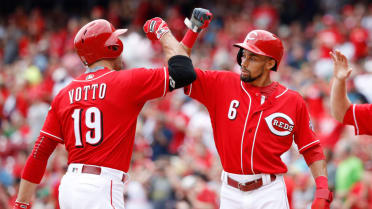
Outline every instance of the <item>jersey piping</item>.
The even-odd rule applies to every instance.
[[[166,77],[167,73],[165,66],[163,69],[164,69],[164,89],[162,97],[163,96],[164,97],[166,93],[167,85],[167,75]]]
[[[253,167],[253,158],[254,148],[256,137],[257,132],[260,124],[262,113],[263,115],[263,111],[261,111],[257,125],[255,132],[252,146],[251,155],[251,170],[254,175],[255,173]]]
[[[319,142],[319,140],[315,140],[317,141],[314,141],[306,145],[300,149],[299,148],[299,152],[305,148],[315,143]]]
[[[286,88],[283,92],[275,97],[276,98],[278,98],[284,94],[288,91],[288,88]]]
[[[110,71],[102,75],[92,79],[88,80],[76,80],[76,79],[72,81],[79,82],[88,82],[99,79],[100,78],[104,76],[113,72],[116,72],[113,70],[111,71]]]
[[[249,102],[249,106],[245,122],[243,131],[242,135],[241,144],[241,154],[240,152],[241,158],[241,169],[243,174],[244,174],[243,161],[243,146],[244,138],[247,122],[249,115],[251,106],[251,102],[252,100],[250,95],[246,90],[243,85],[243,83],[241,80],[241,86],[244,91],[248,96],[250,101]]]
[[[188,95],[189,97],[191,95],[192,85],[191,83],[190,86],[190,87]]]
[[[359,129],[358,124],[356,119],[355,108],[355,106],[357,105],[353,104],[353,114],[354,120],[356,131],[356,135],[359,135]]]
[[[63,142],[64,140],[61,138],[47,132],[40,130],[40,132],[41,132],[52,137],[56,139],[58,139],[58,140]]]

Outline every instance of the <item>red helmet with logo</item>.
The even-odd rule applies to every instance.
[[[253,30],[248,33],[243,43],[237,43],[233,45],[240,48],[245,49],[256,54],[267,56],[273,58],[277,62],[275,67],[274,70],[276,71],[279,65],[282,58],[284,49],[281,40],[276,35],[264,30]],[[242,49],[240,52],[238,55],[238,63],[241,64]]]
[[[80,29],[75,37],[74,41],[74,45],[76,50],[82,61],[85,65],[89,65],[99,60],[107,58],[114,58],[119,57],[123,50],[123,44],[118,37],[127,31],[127,29],[120,29],[116,30],[114,26],[109,22],[103,19],[99,19],[90,22],[85,25]]]

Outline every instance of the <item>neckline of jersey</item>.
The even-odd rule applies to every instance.
[[[244,86],[252,90],[253,90],[254,93],[258,93],[269,97],[274,96],[275,92],[277,92],[279,85],[280,84],[276,81],[273,81],[272,83],[267,86],[261,87],[255,86],[249,83],[243,82],[243,86]],[[263,93],[270,88],[274,88],[268,94]]]
[[[97,72],[97,71],[105,69],[105,67],[101,66],[97,66],[93,68],[89,68],[87,67],[85,72],[83,73],[87,74],[85,73],[90,73]]]

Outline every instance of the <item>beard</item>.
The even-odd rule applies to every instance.
[[[249,74],[247,75],[243,75],[243,73],[240,74],[240,79],[241,81],[249,83],[254,81],[258,79],[258,78],[262,76],[263,72],[263,71],[258,75],[254,77],[251,76],[251,72],[249,71],[245,71]]]

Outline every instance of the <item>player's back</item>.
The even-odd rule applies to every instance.
[[[74,80],[58,94],[52,104],[52,107],[57,116],[60,129],[60,133],[64,142],[69,155],[68,158],[69,163],[80,163],[104,166],[121,170],[128,171],[134,140],[136,123],[138,115],[146,100],[160,96],[165,93],[166,89],[160,85],[164,83],[164,79],[166,70],[158,69],[153,70],[141,69],[137,69],[122,71],[115,71],[108,69],[102,69],[95,72],[83,74]],[[152,83],[153,90],[142,90]],[[149,80],[150,79],[158,79],[158,82]]]

